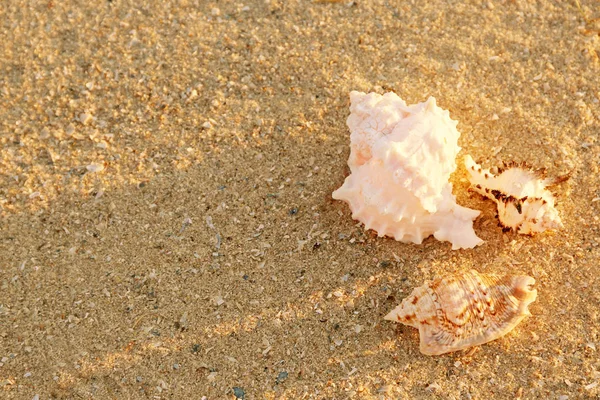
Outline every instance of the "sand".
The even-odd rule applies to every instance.
[[[422,399],[556,399],[597,398],[600,394],[599,328],[600,190],[600,61],[599,10],[597,2],[501,1],[269,1],[98,1],[14,0],[0,4],[0,397],[4,399]],[[330,198],[348,172],[349,134],[346,125],[350,90],[383,92],[393,90],[409,103],[424,101],[430,95],[459,122],[461,154],[471,154],[489,167],[503,160],[525,161],[556,176],[573,171],[571,179],[556,189],[565,229],[529,237],[503,232],[496,226],[494,204],[470,193],[462,162],[452,179],[459,204],[483,210],[474,228],[486,243],[472,250],[451,251],[449,244],[429,238],[420,246],[377,237],[352,220],[347,205]],[[417,330],[382,320],[383,316],[426,279],[473,268],[485,273],[526,273],[536,278],[539,299],[530,307],[532,315],[507,336],[471,350],[434,357],[419,354]]]

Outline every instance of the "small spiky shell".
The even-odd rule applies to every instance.
[[[494,175],[489,169],[483,169],[468,154],[465,158],[465,164],[473,190],[497,203],[499,224],[506,230],[513,230],[521,234],[532,234],[542,232],[549,229],[556,229],[564,227],[555,205],[554,197],[547,187],[568,179],[568,177],[561,177],[554,179],[545,178],[545,171],[532,169],[525,164],[505,163],[503,168],[498,168],[498,175]]]
[[[438,107],[433,97],[422,103],[409,106],[394,93],[378,94],[352,91],[350,95],[351,103],[347,124],[350,131],[351,150],[348,162],[351,172],[342,186],[331,194],[334,199],[346,201],[350,206],[352,217],[364,223],[366,229],[373,229],[381,236],[392,236],[398,241],[420,243],[429,235],[451,242],[453,249],[474,247],[483,242],[475,235],[472,224],[479,212],[458,205],[452,193],[452,184],[448,181],[456,166],[455,158],[460,148],[457,143],[460,134],[456,128],[457,122],[450,119],[449,112]]]
[[[528,306],[537,298],[537,291],[531,287],[536,283],[533,278],[526,276],[508,276],[500,277],[493,275],[480,274],[474,269],[465,274],[448,276],[436,279],[414,289],[410,296],[404,299],[401,304],[388,314],[385,319],[418,328],[420,336],[420,351],[427,355],[438,355],[463,349],[492,341],[508,333],[525,317],[529,315]]]

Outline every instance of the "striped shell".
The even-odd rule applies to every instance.
[[[536,283],[533,278],[526,276],[506,276],[502,277],[480,274],[474,269],[465,274],[452,275],[436,279],[414,289],[410,296],[404,299],[401,304],[388,314],[385,319],[405,324],[419,329],[420,339],[420,351],[427,355],[438,355],[459,350],[478,345],[497,339],[509,332],[526,316],[530,315],[527,306],[536,299],[537,291],[531,287]]]
[[[505,231],[512,230],[521,234],[532,234],[542,232],[549,229],[556,229],[564,227],[555,205],[554,195],[546,188],[568,179],[568,175],[553,179],[544,177],[544,172],[532,169],[526,165],[513,163],[504,164],[504,168],[498,168],[498,174],[494,175],[487,169],[482,169],[468,154],[465,158],[465,164],[473,190],[497,203],[499,224]]]

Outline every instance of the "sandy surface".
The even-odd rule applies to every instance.
[[[600,395],[599,260],[600,67],[599,6],[594,0],[550,2],[508,1],[357,1],[353,2],[184,0],[174,1],[13,1],[0,3],[0,397],[4,399],[267,399],[544,398],[555,399],[596,398]],[[556,176],[573,170],[573,178],[557,189],[565,230],[531,238],[503,232],[495,225],[493,203],[469,194],[462,164],[452,178],[460,205],[484,210],[474,229],[487,242],[474,250],[452,251],[449,244],[428,239],[420,246],[377,238],[352,220],[347,205],[330,199],[348,172],[349,134],[345,125],[349,91],[394,91],[411,104],[432,96],[459,121],[461,151],[492,166],[502,160],[526,161]],[[471,351],[430,358],[419,353],[417,330],[382,320],[382,316],[425,279],[474,267],[486,273],[524,273],[536,277],[539,295],[528,318],[506,337]]]

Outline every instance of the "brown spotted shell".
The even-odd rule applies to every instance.
[[[547,188],[569,179],[569,174],[555,178],[546,178],[543,170],[534,170],[524,163],[518,164],[513,162],[504,164],[504,168],[497,168],[498,172],[495,176],[489,169],[484,169],[468,155],[464,159],[468,174],[468,178],[472,186],[472,190],[496,202],[498,209],[498,217],[499,223],[505,231],[512,230],[521,234],[531,235],[551,229],[558,229],[564,227],[555,205],[555,197]]]
[[[481,274],[474,270],[464,274],[446,276],[434,280],[414,289],[410,296],[404,299],[402,303],[387,315],[385,319],[405,324],[419,329],[420,339],[420,352],[429,355],[438,355],[482,344],[496,339],[511,331],[525,316],[529,315],[528,305],[536,300],[537,292],[533,287],[535,280],[528,276],[500,276]]]

